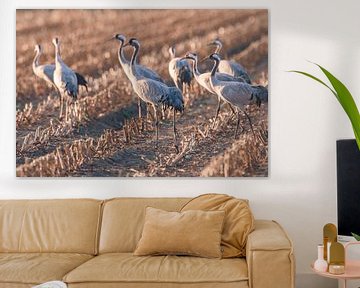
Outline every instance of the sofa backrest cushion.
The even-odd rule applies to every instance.
[[[121,252],[130,253],[134,251],[139,240],[142,232],[144,221],[146,207],[148,206],[169,211],[179,211],[183,205],[189,201],[189,198],[119,198],[107,200],[104,204],[99,246],[99,253],[114,253]]]
[[[30,253],[47,252],[97,254],[98,233],[101,215],[101,209],[102,201],[87,199],[68,199],[64,200],[0,200],[0,252],[23,252]]]

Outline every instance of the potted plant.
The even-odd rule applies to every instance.
[[[350,92],[345,85],[332,74],[327,70],[318,64],[314,63],[325,75],[329,81],[331,86],[327,84],[323,81],[316,77],[306,72],[296,70],[288,71],[304,75],[320,83],[329,89],[339,102],[343,108],[349,119],[351,123],[355,137],[358,148],[360,152],[360,116],[359,111],[353,98]],[[353,233],[351,233],[354,238],[358,241],[360,241],[360,235]]]

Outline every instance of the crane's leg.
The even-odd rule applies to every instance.
[[[138,96],[138,117],[140,122],[141,130],[142,132],[144,129],[144,124],[142,120],[142,113],[141,104],[141,100]]]
[[[250,117],[244,109],[243,111],[247,118],[250,124],[250,127],[254,137],[256,137],[254,132],[252,122]]]
[[[237,139],[237,134],[240,122],[240,111],[238,111],[237,114],[237,123],[234,136],[234,139]]]
[[[176,126],[176,111],[177,110],[173,109],[173,130],[174,144],[176,151],[177,155],[179,152],[179,148],[177,143]]]
[[[218,96],[218,104],[215,117],[214,119],[213,128],[215,127],[216,122],[220,109],[221,104],[221,100]]]
[[[234,109],[230,103],[228,103],[228,105],[231,110],[233,115],[236,115],[236,113]]]
[[[62,120],[63,116],[63,108],[64,100],[62,95],[60,94],[62,93],[59,93],[60,99],[60,110],[59,119]]]
[[[165,106],[162,106],[161,109],[162,114],[161,115],[161,119],[164,120],[166,119],[166,110]]]
[[[74,104],[73,102],[74,115],[77,121],[79,121],[79,117],[78,104],[77,100],[75,100]]]
[[[68,103],[68,99],[66,99],[68,98],[64,99],[65,103],[65,120],[67,123],[68,119],[69,110]]]
[[[159,133],[159,126],[158,115],[157,110],[155,105],[153,105],[154,113],[155,117],[155,121],[156,135],[156,147],[158,143]]]

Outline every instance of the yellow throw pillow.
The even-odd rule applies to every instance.
[[[196,210],[216,211],[219,210],[225,211],[226,215],[225,214],[224,229],[223,227],[221,246],[223,251],[222,256],[223,258],[242,257],[246,256],[246,245],[248,234],[254,230],[254,218],[249,206],[247,200],[241,200],[225,194],[203,194],[191,200],[182,207],[181,211]]]
[[[146,208],[145,220],[141,237],[133,254],[138,256],[151,255],[187,255],[211,258],[221,258],[221,236],[225,213],[224,211],[205,211],[193,210],[182,212],[170,212],[150,207]]]

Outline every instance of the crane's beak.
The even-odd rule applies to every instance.
[[[114,36],[110,38],[105,41],[105,43],[106,43],[115,39],[116,39],[116,36]]]
[[[211,42],[206,45],[208,46],[214,46],[216,44],[213,42]]]

